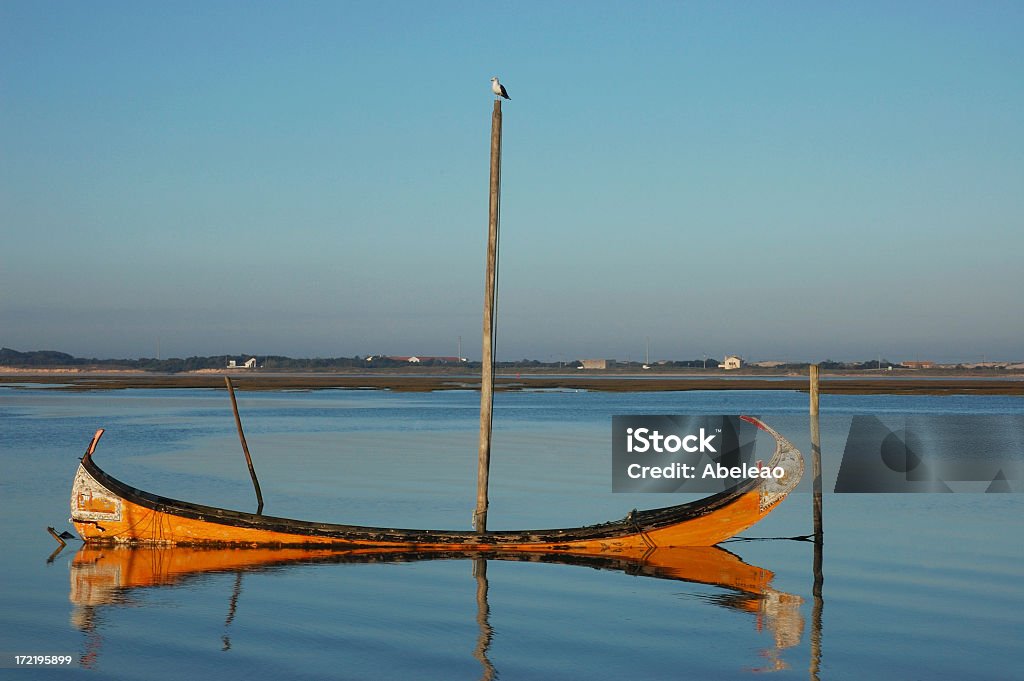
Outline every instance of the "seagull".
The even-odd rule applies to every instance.
[[[497,77],[493,77],[491,80],[493,94],[511,100],[505,88],[499,81]]]

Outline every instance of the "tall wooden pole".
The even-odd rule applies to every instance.
[[[473,517],[474,530],[481,533],[486,532],[488,501],[488,488],[492,425],[494,370],[495,321],[497,282],[497,264],[499,229],[502,113],[500,99],[496,99],[493,106],[490,155],[489,233],[488,239],[482,338],[482,360],[480,430],[478,457],[478,479],[476,508]]]

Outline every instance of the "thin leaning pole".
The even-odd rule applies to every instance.
[[[244,435],[233,387],[230,377],[225,376],[225,381],[230,397],[234,416],[240,440],[254,487],[258,503],[257,514],[261,514],[264,504],[261,491]]]
[[[488,235],[482,338],[482,362],[480,428],[478,455],[477,500],[473,520],[474,531],[481,533],[486,532],[487,524],[489,471],[492,428],[494,374],[495,318],[497,290],[497,264],[499,233],[501,149],[502,116],[500,99],[495,99],[493,108],[491,132],[490,162],[489,230]]]

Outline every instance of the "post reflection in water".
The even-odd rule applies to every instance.
[[[819,681],[822,653],[821,649],[822,635],[822,618],[824,603],[822,590],[823,582],[823,538],[819,535],[814,542],[814,574],[811,642],[810,678],[814,681]]]
[[[472,655],[481,664],[483,680],[498,678],[498,672],[487,654],[501,630],[492,628],[487,567],[490,560],[565,564],[622,572],[635,576],[707,585],[723,589],[723,594],[692,594],[705,603],[755,616],[757,629],[771,632],[774,647],[761,653],[770,660],[769,666],[749,671],[770,671],[787,668],[782,652],[800,644],[804,627],[800,596],[772,588],[773,572],[747,563],[733,553],[717,547],[658,549],[632,555],[628,552],[605,555],[575,555],[564,553],[516,553],[377,551],[367,549],[348,551],[293,548],[207,549],[179,547],[101,547],[85,545],[75,555],[70,566],[70,600],[73,605],[72,624],[87,635],[80,663],[90,667],[102,653],[102,637],[106,619],[115,617],[118,607],[131,603],[133,590],[156,587],[174,588],[194,576],[215,573],[234,573],[234,585],[227,597],[227,612],[219,650],[231,651],[230,627],[237,617],[244,573],[288,566],[333,563],[391,563],[436,560],[471,560],[476,584],[476,621],[479,631]]]
[[[476,619],[479,630],[479,635],[473,655],[481,664],[483,668],[482,681],[490,681],[496,677],[496,670],[487,655],[493,636],[493,629],[490,624],[489,619],[490,612],[488,596],[489,585],[487,575],[487,558],[474,558],[473,563],[473,572],[476,582],[476,596],[477,614]]]
[[[230,599],[228,613],[225,619],[225,632],[222,638],[223,646],[222,650],[226,651],[230,650],[231,646],[230,638],[227,633],[230,626],[236,615],[239,597],[241,593],[242,581],[242,571],[237,571],[233,592]]]

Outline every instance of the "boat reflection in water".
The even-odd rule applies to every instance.
[[[770,586],[773,572],[744,562],[739,556],[718,547],[673,548],[609,555],[573,555],[568,553],[452,552],[438,551],[364,550],[336,551],[324,549],[284,548],[214,549],[179,547],[84,546],[75,554],[70,566],[70,599],[73,605],[72,624],[89,635],[81,662],[83,666],[91,666],[99,652],[104,621],[100,611],[132,603],[131,592],[148,587],[176,587],[197,576],[215,573],[235,573],[234,588],[228,600],[225,633],[235,618],[244,573],[313,564],[392,563],[434,560],[473,560],[473,575],[476,580],[476,620],[480,632],[473,655],[483,665],[483,679],[497,675],[486,653],[496,632],[492,627],[488,593],[487,563],[494,560],[574,565],[621,572],[637,576],[714,586],[724,590],[719,594],[694,594],[702,601],[731,610],[754,614],[758,630],[768,630],[774,638],[774,648],[763,653],[769,659],[769,666],[751,671],[767,671],[786,668],[781,652],[800,643],[805,623],[799,609],[803,599],[797,595],[782,592]],[[226,632],[221,641],[223,651],[232,647]]]

